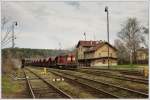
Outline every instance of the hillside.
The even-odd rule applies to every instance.
[[[16,59],[20,58],[18,59],[23,58],[38,57],[44,57],[53,56],[57,56],[57,55],[70,52],[69,50],[61,50],[47,49],[37,49],[23,48],[5,48],[7,49],[2,49],[2,59],[4,56],[4,58],[8,56],[9,55],[11,55],[12,58],[18,58]]]
[[[33,58],[37,57],[40,58],[52,56],[58,56],[56,55],[67,53],[71,51],[67,50],[61,50],[45,49],[38,49],[22,48],[4,48],[6,49],[2,49],[2,72],[7,73],[8,71],[8,73],[12,70],[18,68],[22,67],[21,66],[21,59],[24,58]]]

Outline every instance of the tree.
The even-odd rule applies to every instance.
[[[141,33],[143,33],[143,37],[141,38],[142,42],[147,49],[148,47],[148,42],[149,38],[148,40],[149,35],[148,37],[149,33],[148,35],[149,31],[150,30],[146,27],[142,27]]]
[[[122,41],[123,43],[126,47],[130,57],[130,64],[131,64],[136,61],[136,50],[140,47],[140,43],[142,42],[141,38],[142,40],[143,36],[141,33],[141,28],[136,18],[128,18],[123,25],[121,30],[118,34],[118,36]]]
[[[130,61],[129,60],[128,58],[129,58],[128,54],[129,55],[127,51],[127,49],[125,45],[122,43],[124,42],[122,42],[118,39],[117,39],[114,41],[114,45],[117,50],[118,63],[120,64],[124,64]]]
[[[149,33],[149,29],[145,27],[143,27],[144,33],[147,34]]]

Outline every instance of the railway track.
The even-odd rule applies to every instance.
[[[106,92],[107,93],[112,95],[118,98],[148,98],[148,94],[134,90],[126,88],[119,86],[104,82],[90,79],[83,77],[75,75],[72,74],[66,71],[58,70],[54,69],[50,69],[49,71],[55,74],[61,75],[61,76],[65,78],[67,77],[71,77],[75,80],[79,82],[81,82],[89,85]]]
[[[109,70],[105,68],[88,68],[90,67],[86,68],[88,67],[84,67],[82,68],[77,68],[80,69],[85,69],[92,70],[90,69],[95,70],[108,71],[120,72],[121,74],[130,75],[137,76],[141,76],[143,74],[140,72],[144,72],[139,70],[141,69],[135,70],[130,70],[132,69],[128,70],[130,69],[109,69]]]
[[[102,76],[110,78],[118,79],[123,80],[134,82],[145,84],[148,84],[148,79],[140,78],[133,77],[125,75],[119,74],[121,75],[114,74],[103,72],[98,71],[84,70],[76,70],[74,71],[85,73],[94,75],[98,76]]]
[[[48,82],[44,79],[32,71],[28,69],[24,69],[24,73],[27,83],[28,88],[30,93],[30,96],[33,98],[72,98],[71,96],[61,90],[55,86]],[[37,79],[35,80],[30,80],[27,78],[32,77],[38,78],[38,81]]]
[[[83,91],[85,91],[89,93],[95,98],[118,98],[120,97],[111,94],[103,90],[102,90],[90,85],[83,82],[80,82],[76,80],[73,78],[69,77],[65,77],[57,73],[52,72],[48,71],[51,73],[55,75],[55,76],[59,76],[60,78],[64,77],[65,81],[72,84],[76,86],[83,87],[79,89],[83,89]],[[42,69],[37,69],[40,70]],[[76,98],[79,96],[75,97]]]

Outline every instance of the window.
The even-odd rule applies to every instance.
[[[110,61],[110,64],[112,64],[112,61]]]
[[[105,59],[103,59],[103,64],[105,64]]]
[[[112,53],[110,53],[110,57],[112,57]]]
[[[99,56],[101,56],[101,53],[99,53]]]

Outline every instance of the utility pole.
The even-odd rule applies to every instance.
[[[109,15],[108,6],[105,7],[105,12],[107,12],[107,35],[108,45],[109,43]],[[108,70],[110,66],[109,65],[109,45],[108,48]]]
[[[86,61],[85,54],[84,55],[84,66],[87,67],[86,65]],[[85,40],[86,42],[86,33],[84,31]]]
[[[12,25],[12,48],[16,47],[15,46],[15,44],[14,39],[15,41],[14,30],[15,26],[19,25],[16,23],[18,22],[13,22]]]

